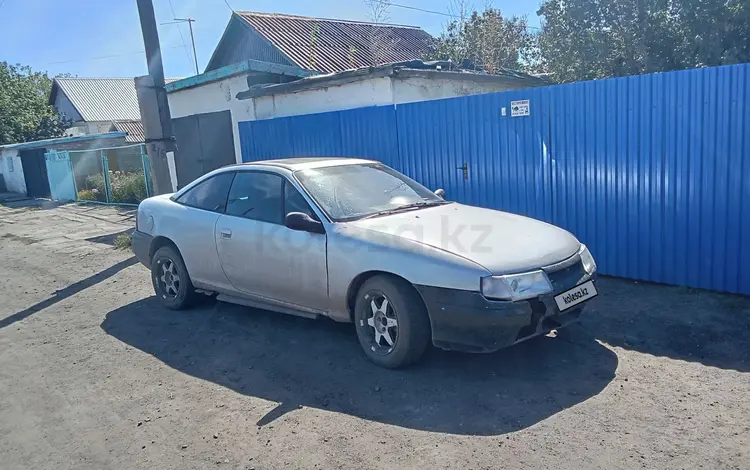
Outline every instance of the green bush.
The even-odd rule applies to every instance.
[[[79,199],[81,199],[80,194],[86,190],[90,192],[94,199],[83,199],[86,200],[94,200],[102,202],[106,202],[106,195],[104,175],[102,174],[92,174],[85,178],[84,186],[83,190],[79,192]]]
[[[146,183],[143,171],[137,172],[109,171],[110,190],[111,202],[116,203],[124,203],[137,204],[147,197]],[[79,193],[79,199],[106,202],[106,188],[104,174],[92,174],[85,178],[84,188]]]
[[[91,201],[95,201],[97,200],[96,196],[91,190],[85,189],[78,192],[78,200]]]
[[[143,172],[124,172],[116,171],[110,173],[110,178],[112,202],[137,204],[147,197],[145,177]]]

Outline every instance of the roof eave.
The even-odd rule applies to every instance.
[[[477,83],[498,83],[521,84],[531,87],[547,85],[546,81],[530,76],[518,76],[481,74],[461,72],[407,68],[402,67],[397,64],[387,64],[379,66],[355,69],[324,75],[314,76],[292,82],[255,87],[245,91],[240,92],[235,96],[239,101],[264,96],[326,88],[332,86],[337,86],[366,79],[390,76],[397,78],[419,77],[433,79],[444,79],[466,81]]]
[[[0,145],[0,149],[16,150],[20,150],[51,146],[75,142],[122,137],[126,137],[126,132],[107,132],[109,133],[94,134],[71,137],[65,137],[18,143],[10,144]]]
[[[319,76],[314,76],[288,83],[263,86],[240,92],[235,96],[239,100],[244,100],[262,96],[284,93],[293,93],[299,91],[317,89],[359,81],[364,78],[376,78],[394,75],[394,67],[391,65],[356,69]]]
[[[496,83],[500,82],[513,83],[521,83],[526,84],[532,87],[548,85],[548,81],[531,76],[514,76],[506,75],[484,74],[465,72],[446,71],[404,68],[398,70],[397,76],[404,78],[412,77],[431,78],[429,79],[440,78],[454,80],[470,81],[478,83]]]
[[[317,72],[305,70],[295,66],[291,66],[249,59],[245,61],[229,65],[198,75],[169,83],[164,86],[168,93],[174,92],[203,85],[232,77],[233,76],[249,72],[262,72],[299,78],[309,77],[317,74]]]

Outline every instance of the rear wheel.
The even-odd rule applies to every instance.
[[[170,309],[177,310],[188,308],[195,302],[196,294],[184,263],[177,249],[171,246],[164,246],[155,253],[151,261],[152,282],[156,295],[164,306]]]
[[[430,336],[430,326],[428,314],[422,300],[410,284],[403,280],[392,276],[378,275],[367,280],[360,289],[356,299],[354,317],[359,342],[370,360],[383,367],[390,368],[399,368],[415,362],[422,356],[429,344]]]

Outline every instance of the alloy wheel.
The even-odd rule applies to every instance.
[[[179,294],[180,284],[180,278],[173,260],[169,259],[165,259],[161,264],[159,282],[163,297],[169,300],[175,299]]]
[[[393,349],[398,339],[398,322],[395,310],[387,297],[382,292],[373,292],[368,295],[370,302],[369,306],[370,308],[366,315],[366,325],[370,327],[372,331],[370,338],[370,346],[372,351],[381,354],[389,354]]]

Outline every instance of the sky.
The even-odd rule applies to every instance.
[[[29,65],[35,70],[47,71],[51,75],[67,73],[82,77],[133,77],[147,73],[136,0],[0,0],[0,61]],[[361,0],[153,0],[157,23],[170,23],[175,18],[191,17],[196,20],[193,25],[199,69],[203,71],[230,18],[231,9],[292,14],[317,17],[369,21],[369,10]],[[166,77],[180,78],[196,74],[187,24],[165,24],[158,26]],[[432,35],[439,35],[449,17],[392,6],[387,13],[392,23],[420,26]],[[496,0],[492,3],[506,15],[528,15],[530,27],[539,27],[539,20],[536,15],[540,0]],[[400,5],[448,13],[451,0],[391,0]],[[474,0],[473,5],[479,8],[486,4],[483,0]]]

